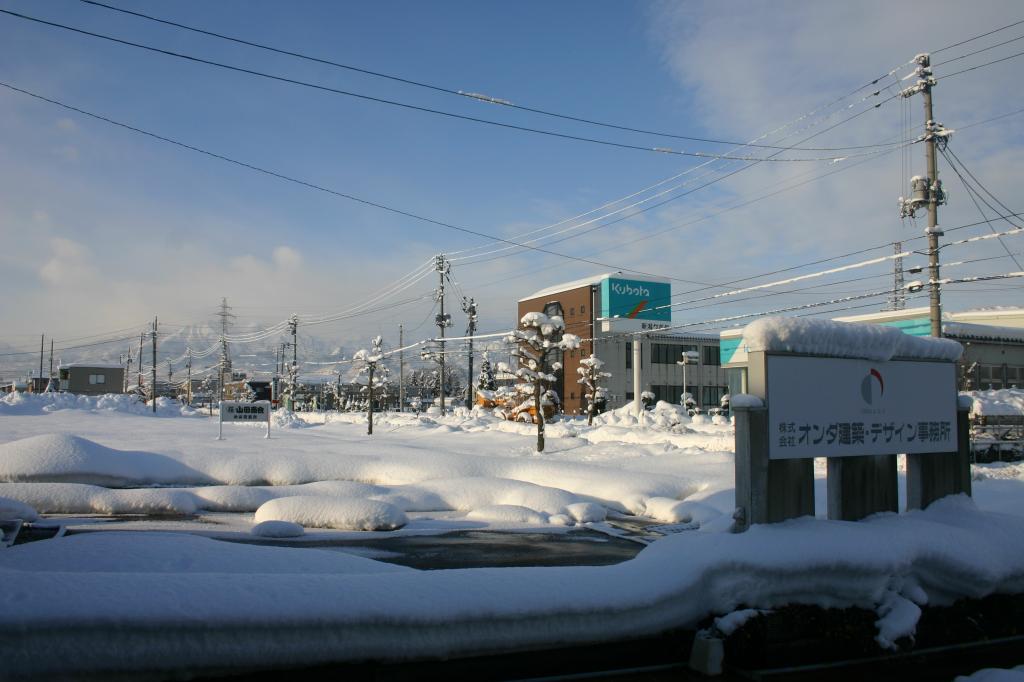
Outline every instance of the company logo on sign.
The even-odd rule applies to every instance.
[[[634,286],[629,284],[623,284],[619,282],[613,282],[611,285],[611,289],[615,294],[631,296],[641,296],[650,297],[650,290],[646,287],[639,285]]]
[[[872,368],[868,374],[861,380],[861,395],[864,401],[869,405],[873,403],[877,393],[878,398],[884,395],[884,381],[880,372],[876,369]]]

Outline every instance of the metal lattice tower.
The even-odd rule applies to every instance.
[[[904,275],[904,266],[902,258],[895,258],[893,262],[894,264],[894,270],[893,291],[889,303],[889,310],[903,310],[906,306],[906,293]],[[902,242],[894,242],[894,254],[900,254],[902,251]]]
[[[215,314],[221,318],[221,333],[220,337],[221,347],[221,352],[219,374],[220,374],[219,389],[220,399],[224,400],[224,395],[225,373],[230,377],[231,365],[227,340],[228,330],[231,322],[236,316],[230,312],[232,307],[228,306],[225,296],[222,300],[219,312]]]

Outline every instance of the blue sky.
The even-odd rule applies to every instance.
[[[149,2],[118,0],[112,4],[247,39],[450,88],[483,93],[524,105],[639,127],[734,140],[749,140],[845,94],[921,52],[1024,19],[1016,3],[856,3],[507,3]],[[244,326],[275,322],[290,314],[344,310],[396,281],[437,253],[482,246],[488,241],[308,190],[136,135],[0,88],[0,232],[6,292],[0,300],[0,340],[19,348],[41,331],[60,340],[132,327],[157,314],[172,324],[205,323],[225,295]],[[360,197],[509,239],[638,190],[698,164],[693,159],[560,140],[389,107],[216,69],[0,15],[0,80],[184,142]],[[633,219],[550,248],[618,266],[715,284],[920,234],[897,218],[901,163],[897,152],[751,206],[641,242],[632,240],[771,190],[787,178],[829,171],[825,164],[765,164]],[[0,7],[188,54],[412,104],[516,124],[628,143],[719,152],[728,149],[574,124],[274,55],[67,0],[42,3],[6,0]],[[466,293],[479,299],[484,330],[507,328],[514,320],[515,300],[547,285],[608,269],[529,252],[476,265],[457,262],[452,273]],[[955,127],[1024,107],[1022,94],[1010,91],[1023,58],[960,75],[935,89],[940,120]],[[960,157],[1011,209],[1016,206],[1023,115],[968,130],[952,144]],[[346,345],[421,322],[431,304],[420,302],[320,327],[314,334]],[[898,100],[812,141],[816,147],[879,143],[901,134]],[[885,287],[883,278],[828,290],[676,313],[676,320],[700,320]],[[1019,302],[1011,282],[948,291],[949,309]],[[940,220],[948,226],[978,221],[977,212],[954,175],[940,169],[952,197]],[[946,72],[1020,52],[1019,42],[950,64]],[[1000,273],[1018,269],[1007,258],[970,265],[948,275]],[[1017,27],[942,54],[953,57],[1024,33]],[[955,256],[975,258],[1005,254],[993,240]],[[432,277],[389,300],[428,294]],[[909,102],[916,133],[921,123],[920,97]],[[909,152],[919,170],[924,152],[916,145]],[[1020,237],[1005,242],[1014,251],[1024,250]]]

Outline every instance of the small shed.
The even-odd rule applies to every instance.
[[[59,367],[60,391],[84,395],[100,395],[110,393],[124,393],[124,385],[125,369],[121,365],[97,363],[72,363]]]

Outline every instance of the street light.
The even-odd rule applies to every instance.
[[[696,351],[690,350],[681,352],[682,359],[675,364],[682,366],[683,370],[683,395],[682,402],[684,407],[686,406],[687,384],[687,366],[691,364],[697,364],[699,361],[699,355]]]

